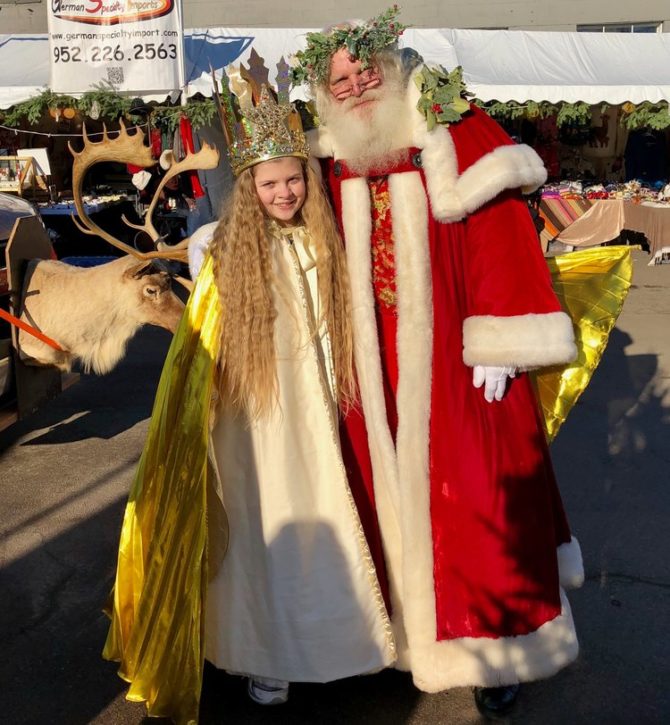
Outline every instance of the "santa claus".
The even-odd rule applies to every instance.
[[[526,370],[568,362],[576,355],[571,321],[558,303],[522,193],[545,182],[545,168],[532,148],[514,143],[493,120],[450,88],[451,75],[426,69],[415,54],[397,51],[395,42],[402,29],[394,9],[367,23],[347,23],[308,37],[307,49],[298,55],[297,79],[309,82],[315,93],[320,125],[310,140],[311,151],[323,159],[324,171],[345,240],[352,290],[356,362],[361,404],[341,423],[342,444],[351,483],[392,615],[400,667],[411,671],[416,685],[428,693],[459,686],[474,686],[478,706],[488,712],[502,712],[513,704],[520,683],[553,675],[577,657],[578,646],[565,588],[581,585],[583,572],[579,545],[570,533],[555,480],[535,395]]]

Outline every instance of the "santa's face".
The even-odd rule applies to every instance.
[[[361,61],[354,58],[345,48],[341,48],[332,56],[328,86],[330,94],[336,103],[343,105],[359,114],[363,114],[370,111],[372,106],[378,98],[378,94],[371,92],[382,86],[382,78],[377,68],[373,66],[363,70]]]
[[[361,62],[355,59],[343,48],[332,56],[328,83],[321,86],[317,91],[317,108],[321,121],[330,136],[334,155],[340,159],[346,159],[350,169],[362,173],[372,168],[377,168],[401,156],[409,145],[411,120],[408,114],[409,105],[406,100],[406,84],[400,68],[387,61],[383,67],[374,64],[366,70],[361,69]]]

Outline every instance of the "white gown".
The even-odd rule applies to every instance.
[[[222,497],[230,525],[230,545],[220,568],[208,587],[205,658],[228,672],[292,681],[324,682],[379,670],[395,662],[395,643],[370,554],[347,481],[340,450],[329,340],[324,329],[313,339],[309,331],[319,315],[316,267],[303,228],[296,228],[291,235],[276,235],[274,264],[284,294],[275,293],[277,312],[275,332],[279,401],[275,409],[254,423],[224,413],[213,429],[212,442],[222,487]]]

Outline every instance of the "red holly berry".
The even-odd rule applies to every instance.
[[[439,113],[442,111],[442,107],[441,104],[437,103],[434,103],[432,107],[432,111],[435,113]]]

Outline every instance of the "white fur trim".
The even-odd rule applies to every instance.
[[[501,146],[484,156],[458,177],[456,154],[452,138],[447,129],[438,126],[425,138],[422,158],[433,214],[438,221],[447,222],[458,221],[493,199],[504,190],[520,188],[524,191],[532,191],[546,181],[546,171],[539,157],[534,150],[525,145]]]
[[[354,326],[355,355],[363,408],[368,429],[375,432],[373,439],[376,445],[370,449],[373,464],[384,469],[382,476],[391,486],[392,496],[397,505],[397,478],[395,449],[389,428],[383,391],[381,360],[376,321],[371,272],[371,210],[367,181],[362,178],[345,180],[342,184],[342,214],[348,265],[350,272]]]
[[[397,394],[399,421],[396,441],[401,519],[400,526],[403,544],[402,579],[404,587],[402,594],[403,622],[409,646],[409,658],[407,664],[400,659],[400,664],[414,668],[416,647],[421,645],[424,631],[434,642],[436,627],[436,613],[433,571],[433,548],[430,509],[429,454],[433,340],[432,283],[429,252],[427,201],[419,172],[392,175],[389,180],[394,232],[398,321],[397,348],[400,373]]]
[[[546,678],[551,676],[576,659],[579,650],[570,607],[565,593],[561,591],[562,612],[556,618],[544,624],[530,634],[513,637],[491,638],[462,638],[430,643],[412,653],[412,667],[414,683],[420,689],[427,692],[436,692],[454,687],[475,686],[495,687]]]
[[[211,243],[218,222],[211,222],[198,228],[189,239],[188,250],[188,263],[192,281],[195,280],[201,268],[210,243]]]
[[[431,201],[432,212],[435,219],[442,222],[451,222],[463,219],[467,213],[458,193],[458,170],[456,152],[451,135],[445,127],[437,127],[426,137],[421,155],[428,193]]]
[[[506,317],[487,315],[466,318],[463,324],[463,359],[466,365],[509,366],[525,370],[569,362],[575,359],[577,351],[574,341],[573,325],[569,316],[564,311],[544,314],[530,314]]]
[[[582,555],[580,546],[578,540],[573,536],[570,542],[562,544],[557,548],[557,552],[560,584],[567,590],[581,587],[584,581],[584,572]]]
[[[494,198],[503,190],[519,188],[527,192],[534,191],[546,181],[547,173],[540,158],[533,149],[525,145],[511,145],[496,148],[467,169],[459,178],[456,188],[456,192],[466,212],[470,213]]]
[[[351,288],[352,308],[354,327],[354,351],[362,404],[368,431],[371,458],[376,480],[380,481],[396,518],[398,514],[398,481],[395,448],[388,424],[383,388],[380,350],[379,346],[371,272],[372,268],[370,239],[372,227],[370,201],[367,181],[361,177],[342,182],[342,215]]]
[[[397,462],[394,443],[389,429],[382,381],[381,362],[371,272],[372,268],[370,239],[372,226],[369,189],[365,178],[348,179],[342,183],[342,216],[351,289],[354,330],[354,351],[362,405],[365,416],[371,460],[373,469],[376,506],[383,542],[392,600],[394,632],[399,663],[408,663],[407,641],[403,625],[403,605],[400,594],[404,591],[402,579],[402,560]]]

